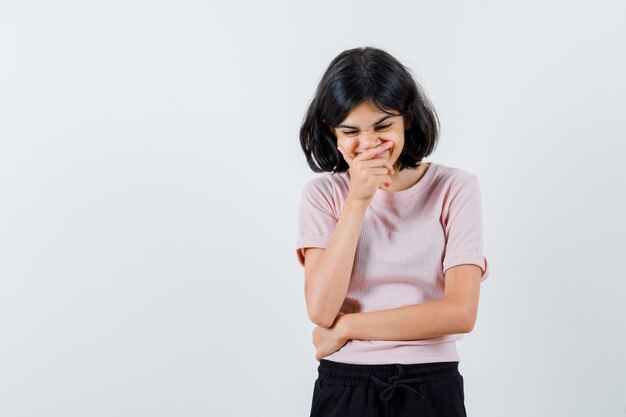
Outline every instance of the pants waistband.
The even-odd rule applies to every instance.
[[[374,365],[342,363],[321,359],[318,366],[319,380],[326,384],[359,387],[381,387],[380,381],[389,381],[390,384],[403,382],[418,383],[453,379],[459,376],[458,366],[459,362],[442,362],[415,364],[380,364]]]
[[[420,383],[458,378],[458,362],[442,362],[418,364],[398,364],[400,363],[376,365],[350,364],[321,359],[318,367],[319,379],[322,384],[359,387],[376,387],[383,390],[378,394],[382,401],[389,401],[393,396],[396,389],[403,388],[423,398],[426,397],[418,389]]]

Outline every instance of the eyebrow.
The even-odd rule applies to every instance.
[[[397,115],[386,115],[371,125],[372,126],[374,126],[391,117],[395,117]],[[336,127],[338,128],[345,128],[354,129],[358,130],[358,128],[356,127],[341,124]]]

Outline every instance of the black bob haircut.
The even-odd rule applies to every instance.
[[[411,125],[406,131],[403,149],[398,159],[398,169],[416,168],[425,156],[430,155],[436,148],[439,130],[439,121],[434,108],[419,85],[411,75],[411,71],[387,52],[373,47],[361,47],[345,50],[333,59],[323,76],[307,111],[300,129],[300,143],[311,169],[315,172],[346,172],[349,166],[337,148],[337,139],[330,127],[336,127],[345,119],[353,107],[369,99],[383,112],[396,115],[403,114],[405,126]]]

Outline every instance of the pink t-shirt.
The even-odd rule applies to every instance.
[[[430,162],[430,166],[418,182],[407,190],[395,191],[377,190],[366,212],[356,251],[353,269],[346,297],[340,313],[379,311],[441,299],[444,292],[444,273],[448,268],[462,264],[476,264],[483,270],[481,282],[488,277],[487,260],[483,255],[481,193],[477,176],[465,170]],[[296,250],[299,262],[304,267],[304,259],[299,248],[312,247],[325,248],[330,240],[349,190],[350,176],[346,173],[323,173],[308,181],[303,188],[299,210]],[[463,338],[463,334],[453,334],[439,337],[409,341],[351,340],[339,350],[323,358],[332,361],[355,364],[426,363],[459,360],[455,342]]]

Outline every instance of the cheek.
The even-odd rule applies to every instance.
[[[403,142],[402,137],[397,137],[398,139],[394,141],[394,144],[392,148],[392,152],[391,154],[395,156],[399,156],[401,152],[404,145],[404,140]]]
[[[339,138],[337,142],[339,146],[340,145],[346,149],[350,149],[355,145],[355,141],[350,139],[343,138]]]
[[[400,150],[403,148],[405,142],[405,138],[404,131],[398,131],[400,132],[396,132],[395,135],[394,148],[396,148]]]

